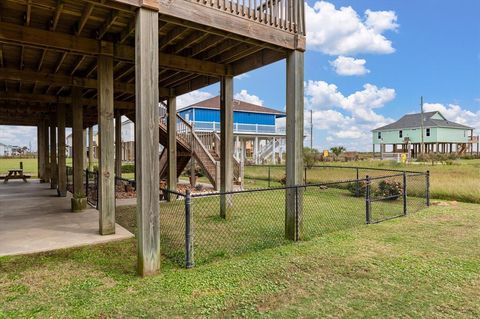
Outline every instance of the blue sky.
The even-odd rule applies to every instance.
[[[452,120],[468,124],[480,130],[480,22],[480,1],[471,0],[447,1],[377,1],[358,0],[350,1],[308,2],[308,7],[313,8],[317,2],[318,10],[313,10],[314,15],[307,14],[307,50],[305,59],[306,109],[312,108],[318,112],[315,118],[314,145],[321,149],[341,144],[351,149],[370,150],[370,138],[369,129],[398,118],[404,114],[419,111],[420,96],[424,96],[427,110],[438,109]],[[247,91],[239,97],[252,101],[262,100],[264,105],[280,109],[285,106],[285,63],[282,61],[252,72],[248,76],[235,80],[235,92]],[[342,61],[365,60],[363,65],[369,72],[362,75],[338,75],[332,64],[340,55],[346,57]],[[377,30],[370,34],[373,40],[358,40],[358,44],[351,49],[339,49],[346,42],[356,41],[368,34],[368,30]],[[366,121],[353,112],[359,108],[372,111],[372,121]],[[318,44],[314,37],[326,30],[329,40]],[[357,93],[350,101],[334,103],[336,93],[340,93],[346,101],[350,95]],[[218,85],[202,90],[211,94],[218,94]],[[377,91],[367,92],[363,89],[366,83],[376,87]],[[308,85],[308,81],[323,81],[324,87]],[[378,35],[382,36],[385,43],[378,45]],[[319,103],[307,103],[313,98],[319,98]],[[325,124],[333,117],[339,123]],[[353,27],[347,30],[342,26],[350,23]],[[380,13],[371,15],[370,22],[366,12]],[[331,131],[346,133],[332,136]],[[357,127],[356,131],[348,132],[349,127]],[[315,92],[308,96],[309,87]],[[337,89],[332,91],[331,85],[335,85]],[[305,126],[309,126],[309,117]],[[307,137],[306,144],[310,143]]]
[[[440,110],[451,120],[474,126],[480,134],[480,22],[480,1],[472,0],[442,1],[438,0],[406,1],[397,0],[383,1],[375,0],[335,1],[307,1],[307,50],[305,58],[305,90],[306,128],[309,133],[309,110],[314,109],[314,146],[323,149],[336,145],[343,145],[352,150],[371,150],[369,129],[392,121],[404,114],[418,111],[420,96],[424,96],[426,110]],[[235,80],[234,86],[237,98],[283,110],[285,105],[285,62],[281,61],[250,73]],[[0,126],[0,142],[27,145],[31,141],[35,145],[35,130],[30,128],[12,129]],[[179,105],[186,105],[218,94],[218,85],[214,85],[179,98]],[[305,140],[306,145],[310,144],[309,135]]]

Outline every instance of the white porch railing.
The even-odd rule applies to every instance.
[[[281,133],[285,133],[285,130],[274,125],[252,124],[234,123],[234,133],[251,133],[268,134]],[[220,123],[218,122],[195,121],[191,123],[195,131],[216,132],[220,132]]]

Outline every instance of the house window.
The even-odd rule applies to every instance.
[[[381,139],[381,132],[378,132],[378,139]]]
[[[430,135],[430,128],[427,128],[426,131],[426,136],[429,137]]]
[[[401,130],[399,130],[399,138],[403,138],[403,131]]]

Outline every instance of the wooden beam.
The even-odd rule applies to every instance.
[[[50,123],[50,170],[51,174],[50,188],[52,189],[56,189],[57,187],[58,182],[57,173],[57,138],[56,133],[57,127],[56,129],[57,124],[56,115],[55,113],[51,113],[50,120],[49,125]]]
[[[66,114],[65,109],[65,105],[61,104],[57,104],[57,115],[58,137],[58,167],[57,173],[58,183],[57,192],[59,197],[65,197],[67,193],[66,158],[66,154],[65,143],[66,139],[65,134],[65,116]]]
[[[135,28],[135,19],[132,19],[129,24],[128,27],[121,32],[120,37],[118,43],[122,44],[123,43],[133,34],[134,34]]]
[[[64,4],[64,1],[62,0],[57,0],[56,2],[57,4],[54,16],[53,17],[50,22],[50,29],[51,31],[55,31],[57,27],[63,8]]]
[[[203,5],[192,2],[184,1],[185,2],[176,1],[175,5],[171,5],[168,0],[159,0],[159,12],[161,15],[161,20],[186,27],[202,30],[213,34],[222,35],[227,35],[233,39],[278,50],[291,49],[295,49],[297,45],[297,35],[257,22],[233,16],[229,13],[218,10],[213,10]]]
[[[49,152],[50,154],[49,139],[49,123],[48,125],[49,120],[47,117],[44,121],[44,125],[43,127],[44,131],[43,135],[43,139],[42,144],[43,142],[44,151],[43,153],[45,166],[44,177],[44,182],[49,184],[50,180],[50,159]]]
[[[119,177],[123,176],[122,175],[122,119],[121,121],[122,116],[120,112],[116,112],[115,115],[115,175]]]
[[[46,168],[45,157],[45,149],[44,138],[45,130],[44,126],[46,125],[46,121],[40,121],[37,127],[37,133],[38,147],[37,154],[38,152],[39,172],[39,177],[41,182],[45,182],[45,172]]]
[[[68,52],[64,51],[66,52],[61,53],[61,56],[57,63],[53,73],[59,73],[57,72],[61,69],[60,68],[64,61],[68,53]]]
[[[91,14],[94,8],[94,4],[92,3],[87,3],[83,11],[81,18],[77,24],[75,34],[78,36],[82,33],[83,29]]]
[[[41,71],[44,61],[47,51],[47,49],[43,49],[42,51],[42,55],[41,56],[37,67],[37,71]]]
[[[300,51],[293,51],[287,55],[286,72],[286,152],[288,155],[286,159],[286,186],[293,186],[303,184],[303,155],[304,115],[304,53]],[[302,239],[303,213],[303,189],[288,188],[286,192],[285,237],[294,241]]]
[[[99,163],[98,209],[100,214],[100,234],[103,235],[115,234],[115,177],[114,122],[114,110],[113,87],[113,58],[100,55],[98,59],[97,77],[98,81],[98,117],[100,158]]]
[[[234,139],[233,134],[233,76],[221,78],[220,91],[220,155],[220,193],[228,192],[233,190],[233,143]],[[230,219],[233,202],[232,204],[233,196],[231,195],[220,195],[220,216],[225,219]]]
[[[97,31],[96,38],[100,41],[109,30],[114,23],[116,22],[120,15],[119,16],[119,11],[115,10],[111,12],[110,13],[108,17],[104,23]]]
[[[176,191],[177,189],[177,146],[176,148],[177,140],[177,136],[176,132],[177,128],[177,117],[176,119],[177,108],[176,97],[172,96],[167,99],[167,107],[168,111],[167,124],[167,133],[168,137],[167,146],[167,164],[168,162],[167,171],[167,188]],[[169,201],[173,199],[170,195],[168,198]]]
[[[72,141],[73,149],[73,186],[74,198],[79,199],[79,200],[86,197],[85,190],[83,186],[83,172],[84,168],[83,151],[84,147],[83,130],[83,106],[81,103],[81,89],[78,87],[72,87],[72,113],[73,125],[72,129],[73,137]],[[76,205],[72,203],[72,211],[81,210],[85,207],[81,205]]]
[[[58,72],[68,53],[75,53],[87,56],[102,54],[102,55],[113,56],[118,60],[133,61],[134,57],[134,48],[126,45],[115,45],[110,42],[72,36],[63,33],[46,31],[38,29],[19,26],[10,23],[0,22],[0,41],[12,42],[37,47],[51,47],[60,50],[64,50],[55,69],[54,73]],[[218,76],[229,75],[225,65],[207,61],[170,54],[160,53],[160,67],[172,69],[177,69],[188,72]]]
[[[20,93],[8,92],[0,92],[0,100],[9,101],[25,101],[43,103],[52,103],[73,104],[73,99],[69,96],[62,96],[39,94]],[[134,109],[135,106],[133,102],[121,101],[115,101],[115,108],[120,109]],[[87,106],[97,106],[97,100],[89,98],[81,98],[82,105]]]
[[[74,74],[78,69],[84,61],[86,59],[86,55],[85,57],[84,55],[80,57],[77,62],[74,66],[70,73],[71,76],[75,75]]]
[[[25,25],[28,26],[30,25],[31,17],[31,0],[27,0],[27,7],[24,19],[25,21]]]
[[[155,274],[160,270],[160,232],[159,205],[158,201],[159,195],[159,169],[158,165],[159,155],[158,149],[159,141],[159,117],[158,104],[159,100],[158,85],[158,30],[158,13],[141,7],[137,12],[136,27],[135,33],[136,65],[136,146],[137,209],[138,243],[138,273],[143,276]]]
[[[46,72],[38,72],[27,70],[18,71],[17,69],[5,68],[0,71],[0,80],[17,81],[29,82],[38,81],[38,82],[57,86],[65,85],[66,86],[76,86],[84,88],[97,89],[97,80],[79,77],[76,77],[58,74],[53,74]],[[135,93],[135,85],[122,82],[114,82],[114,90],[129,93]],[[169,91],[165,88],[160,88],[161,96],[167,96]]]

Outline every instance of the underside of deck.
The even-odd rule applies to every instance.
[[[97,55],[112,56],[114,61],[114,104],[116,112],[127,114],[135,111],[135,17],[137,8],[135,1],[100,1],[6,0],[0,2],[0,124],[22,125],[36,125],[40,119],[47,118],[49,113],[54,113],[58,104],[71,104],[71,86],[81,87],[82,103],[85,107],[84,128],[97,123]],[[206,6],[201,2],[178,0],[170,4],[151,2],[159,5],[158,24],[159,48],[159,93],[161,98],[180,95],[217,82],[224,75],[237,75],[285,58],[288,51],[297,48],[304,49],[304,38],[291,30],[281,19],[269,21],[254,21],[254,12],[232,15],[232,11],[220,10]],[[71,112],[67,110],[67,126],[71,126]]]

